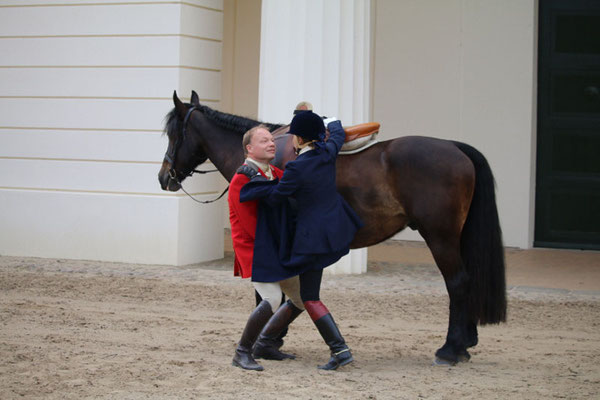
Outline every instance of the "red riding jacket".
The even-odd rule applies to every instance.
[[[233,247],[235,255],[234,266],[234,275],[244,278],[248,278],[252,276],[252,265],[257,218],[258,200],[251,201],[240,203],[240,189],[250,180],[247,176],[240,173],[236,173],[230,183],[228,195],[229,210]],[[276,167],[270,166],[274,178],[281,178],[283,175],[283,171]],[[266,177],[264,173],[259,168],[259,172]]]

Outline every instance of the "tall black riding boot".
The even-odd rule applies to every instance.
[[[284,338],[287,334],[288,330],[286,326],[281,332],[276,339],[275,338],[274,344],[277,348],[278,349],[282,347],[284,343],[283,337]],[[257,306],[262,300],[262,298],[259,293],[255,290],[255,294],[256,304]],[[286,297],[284,293],[282,296],[282,300],[280,306],[281,306],[286,303]]]
[[[331,355],[329,362],[326,364],[318,367],[319,369],[330,370],[334,370],[341,366],[346,365],[352,362],[353,358],[349,348],[346,344],[332,316],[324,305],[319,301],[306,301],[304,304],[319,332],[330,349]]]
[[[263,300],[254,310],[251,314],[248,320],[239,343],[236,349],[234,357],[232,361],[232,365],[237,366],[244,369],[262,371],[264,368],[253,359],[252,352],[252,348],[259,334],[267,322],[273,315],[269,301]]]
[[[275,313],[267,323],[260,334],[254,348],[254,357],[273,360],[295,359],[294,355],[284,353],[279,350],[278,341],[281,332],[291,324],[303,310],[298,308],[288,299]]]

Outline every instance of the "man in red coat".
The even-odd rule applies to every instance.
[[[248,172],[261,175],[270,180],[282,177],[283,171],[269,164],[275,156],[275,145],[271,134],[265,126],[257,126],[244,135],[243,144],[246,156],[244,164],[247,168],[240,168],[230,182],[228,198],[232,238],[235,256],[234,265],[234,275],[249,279],[252,275],[252,264],[257,218],[258,201],[252,201],[240,203],[239,198],[241,188],[249,181]]]
[[[247,131],[242,140],[246,159],[230,182],[228,198],[233,246],[235,255],[234,266],[234,275],[244,278],[252,277],[252,268],[258,207],[257,201],[240,203],[240,191],[253,175],[259,174],[270,180],[282,178],[283,171],[269,164],[275,158],[275,144],[272,136],[266,126],[260,125]],[[246,369],[263,370],[262,366],[255,361],[253,357],[279,360],[295,357],[279,351],[273,332],[282,332],[304,309],[300,295],[299,280],[296,276],[279,282],[253,282],[254,287],[262,299],[249,318],[233,358],[233,365]],[[283,292],[290,298],[281,306],[276,318],[270,319],[281,304]]]

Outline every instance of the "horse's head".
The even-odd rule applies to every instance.
[[[191,174],[195,167],[207,160],[207,156],[197,136],[190,134],[191,117],[194,111],[200,106],[198,96],[194,91],[192,91],[191,104],[184,104],[177,96],[175,91],[173,95],[173,100],[175,106],[167,116],[165,124],[165,132],[169,140],[167,150],[160,170],[158,176],[159,181],[163,190],[176,191],[181,188],[181,183],[185,178]]]

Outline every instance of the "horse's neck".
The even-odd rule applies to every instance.
[[[214,123],[203,116],[200,122],[200,130],[204,148],[206,151],[206,155],[227,181],[230,181],[234,175],[238,167],[242,164],[244,159],[242,145],[242,136],[238,133],[218,126]]]

